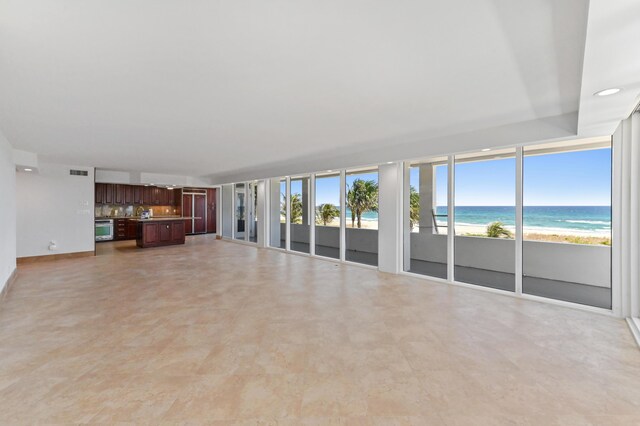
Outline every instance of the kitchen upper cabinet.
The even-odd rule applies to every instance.
[[[95,186],[95,204],[104,204],[105,192],[105,184],[101,183],[96,183]]]
[[[137,186],[132,186],[133,190],[133,204],[144,204],[144,186],[136,185]]]
[[[134,205],[159,206],[181,206],[181,195],[182,191],[178,188],[174,189],[170,189],[162,187],[134,185],[95,183],[95,204]]]
[[[144,187],[143,188],[143,204],[148,205],[153,205],[155,200],[154,193],[154,187],[146,186]]]
[[[124,204],[125,202],[125,185],[120,184],[116,184],[115,186],[114,184],[114,198],[113,200],[114,204]]]
[[[114,189],[115,185],[111,184],[105,184],[105,193],[103,201],[106,204],[113,204],[114,202]]]
[[[169,192],[172,192],[172,205],[178,207],[182,206],[182,190],[180,189],[175,189]]]
[[[134,189],[135,187],[131,185],[125,185],[124,203],[128,205],[134,204]]]

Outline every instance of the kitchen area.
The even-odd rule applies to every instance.
[[[173,185],[160,185],[148,184],[140,185],[105,183],[95,183],[95,243],[135,240],[137,247],[144,248],[180,244],[184,244],[186,235],[216,233],[217,227],[216,212],[217,188],[202,188],[180,187]]]

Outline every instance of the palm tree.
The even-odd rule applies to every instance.
[[[355,179],[352,184],[348,189],[346,200],[347,206],[351,209],[352,223],[353,228],[357,218],[357,227],[361,229],[361,220],[362,214],[368,211],[378,211],[378,184],[372,180]]]
[[[410,206],[409,215],[410,231],[413,230],[414,226],[419,223],[420,217],[420,195],[413,186],[410,186]]]
[[[340,212],[332,203],[325,203],[321,204],[317,212],[317,217],[316,222],[318,225],[321,221],[325,227],[329,223],[336,217],[340,216]]]
[[[504,227],[503,223],[498,221],[499,222],[494,222],[488,225],[486,232],[488,237],[493,238],[499,238],[503,237],[508,238],[512,238],[512,233]]]
[[[290,216],[290,223],[295,224],[301,224],[302,222],[303,205],[301,195],[301,194],[290,194],[290,209],[291,207]],[[286,209],[286,195],[283,194],[281,204],[281,215],[285,215]]]

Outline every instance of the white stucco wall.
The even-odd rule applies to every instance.
[[[23,257],[93,251],[95,243],[94,230],[94,168],[68,165],[40,162],[38,173],[18,173],[16,177],[16,207],[20,213],[17,217],[17,257]],[[70,169],[86,170],[89,176],[70,176]],[[49,250],[50,241],[55,241],[56,246],[55,250]]]
[[[4,286],[16,267],[16,173],[14,164],[12,146],[0,131],[0,243],[0,292]]]

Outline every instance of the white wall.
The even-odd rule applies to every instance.
[[[222,234],[224,237],[231,238],[232,237],[233,223],[234,218],[233,209],[233,199],[234,191],[232,183],[227,185],[222,185],[221,189],[222,193]]]
[[[16,204],[18,213],[17,220],[17,257],[37,256],[90,251],[94,250],[94,169],[90,167],[83,167],[46,163],[40,163],[39,173],[31,173],[21,172],[16,174]],[[73,176],[69,174],[70,169],[87,170],[89,176]],[[57,248],[49,251],[50,241],[55,241]]]
[[[378,170],[379,182],[379,213],[378,250],[379,254],[378,263],[379,270],[383,272],[396,273],[400,272],[401,247],[399,243],[398,235],[402,233],[402,197],[403,169],[400,163],[380,165]]]
[[[16,175],[13,160],[13,151],[11,145],[0,131],[0,292],[16,267]]]

